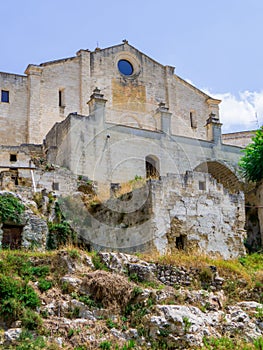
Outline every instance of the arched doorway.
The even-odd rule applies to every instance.
[[[155,156],[151,155],[147,155],[145,159],[146,177],[148,179],[159,179],[160,173],[159,163],[159,159]]]
[[[233,170],[232,170],[226,165],[220,162],[216,161],[208,161],[202,163],[195,168],[194,171],[201,172],[205,172],[211,174],[212,177],[217,180],[217,182],[222,184],[228,191],[232,193],[236,193],[241,190],[243,190],[243,184]]]

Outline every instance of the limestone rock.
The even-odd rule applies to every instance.
[[[65,283],[69,285],[74,289],[78,289],[80,286],[82,282],[82,280],[78,278],[71,276],[65,275],[67,276],[63,276],[60,281],[62,285],[64,283]]]
[[[7,343],[11,343],[18,339],[19,338],[21,333],[22,333],[22,328],[11,328],[7,330],[4,335],[5,337],[6,344]]]

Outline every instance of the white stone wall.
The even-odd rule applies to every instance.
[[[5,103],[0,101],[0,143],[4,145],[17,145],[26,142],[27,128],[27,107],[28,109],[27,100],[27,77],[23,76],[5,73],[0,73],[0,94],[2,89],[3,90],[9,91],[9,103]]]

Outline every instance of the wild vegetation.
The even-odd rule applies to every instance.
[[[240,165],[243,175],[247,180],[257,182],[261,181],[263,177],[263,126],[258,130],[257,129],[256,135],[252,139],[252,143],[247,146],[244,151],[244,156],[241,158]]]
[[[167,287],[158,280],[150,281],[140,279],[136,273],[125,272],[121,274],[112,273],[95,252],[88,253],[72,246],[61,249],[42,253],[37,252],[0,250],[0,323],[3,329],[0,333],[0,341],[3,345],[4,330],[13,327],[20,327],[22,331],[17,339],[9,344],[5,342],[4,349],[17,349],[21,350],[34,349],[72,349],[76,350],[91,349],[174,349],[166,342],[172,329],[161,329],[158,338],[153,338],[149,335],[145,322],[155,309],[156,301],[154,295],[165,291]],[[138,257],[149,262],[172,266],[188,268],[196,268],[200,270],[200,279],[195,281],[188,286],[189,291],[197,290],[204,286],[209,293],[211,276],[208,267],[212,265],[216,267],[220,275],[226,279],[223,288],[226,298],[223,308],[243,300],[263,301],[263,254],[255,253],[236,260],[226,261],[201,255],[194,256],[179,252],[172,255],[161,256],[152,254]],[[262,350],[263,338],[258,338],[249,341],[242,339],[242,334],[237,333],[235,337],[203,338],[203,347],[195,347],[196,350],[227,349],[246,350],[251,349]],[[186,295],[180,293],[179,285],[169,287],[170,298],[162,301],[170,305],[187,303]],[[124,340],[112,335],[124,332],[134,328],[138,335],[135,339]],[[96,316],[96,321],[77,322],[81,317],[82,308]],[[72,279],[81,280],[83,292],[75,287],[70,279],[65,279],[69,272]],[[184,316],[184,332],[186,335],[191,326],[190,320]],[[254,317],[263,320],[263,309],[259,309]],[[195,306],[206,313],[206,306],[196,303]],[[53,312],[47,305],[53,305]],[[146,289],[148,294],[145,299]]]

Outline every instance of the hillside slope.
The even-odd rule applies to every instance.
[[[234,261],[212,260],[203,256],[192,256],[178,253],[172,256],[147,256],[141,257],[117,253],[89,253],[72,247],[61,250],[44,253],[0,250],[0,324],[1,328],[0,341],[1,349],[73,349],[77,350],[92,349],[253,349],[263,349],[263,309],[261,305],[263,295],[263,276],[262,272],[263,258],[259,253]]]

